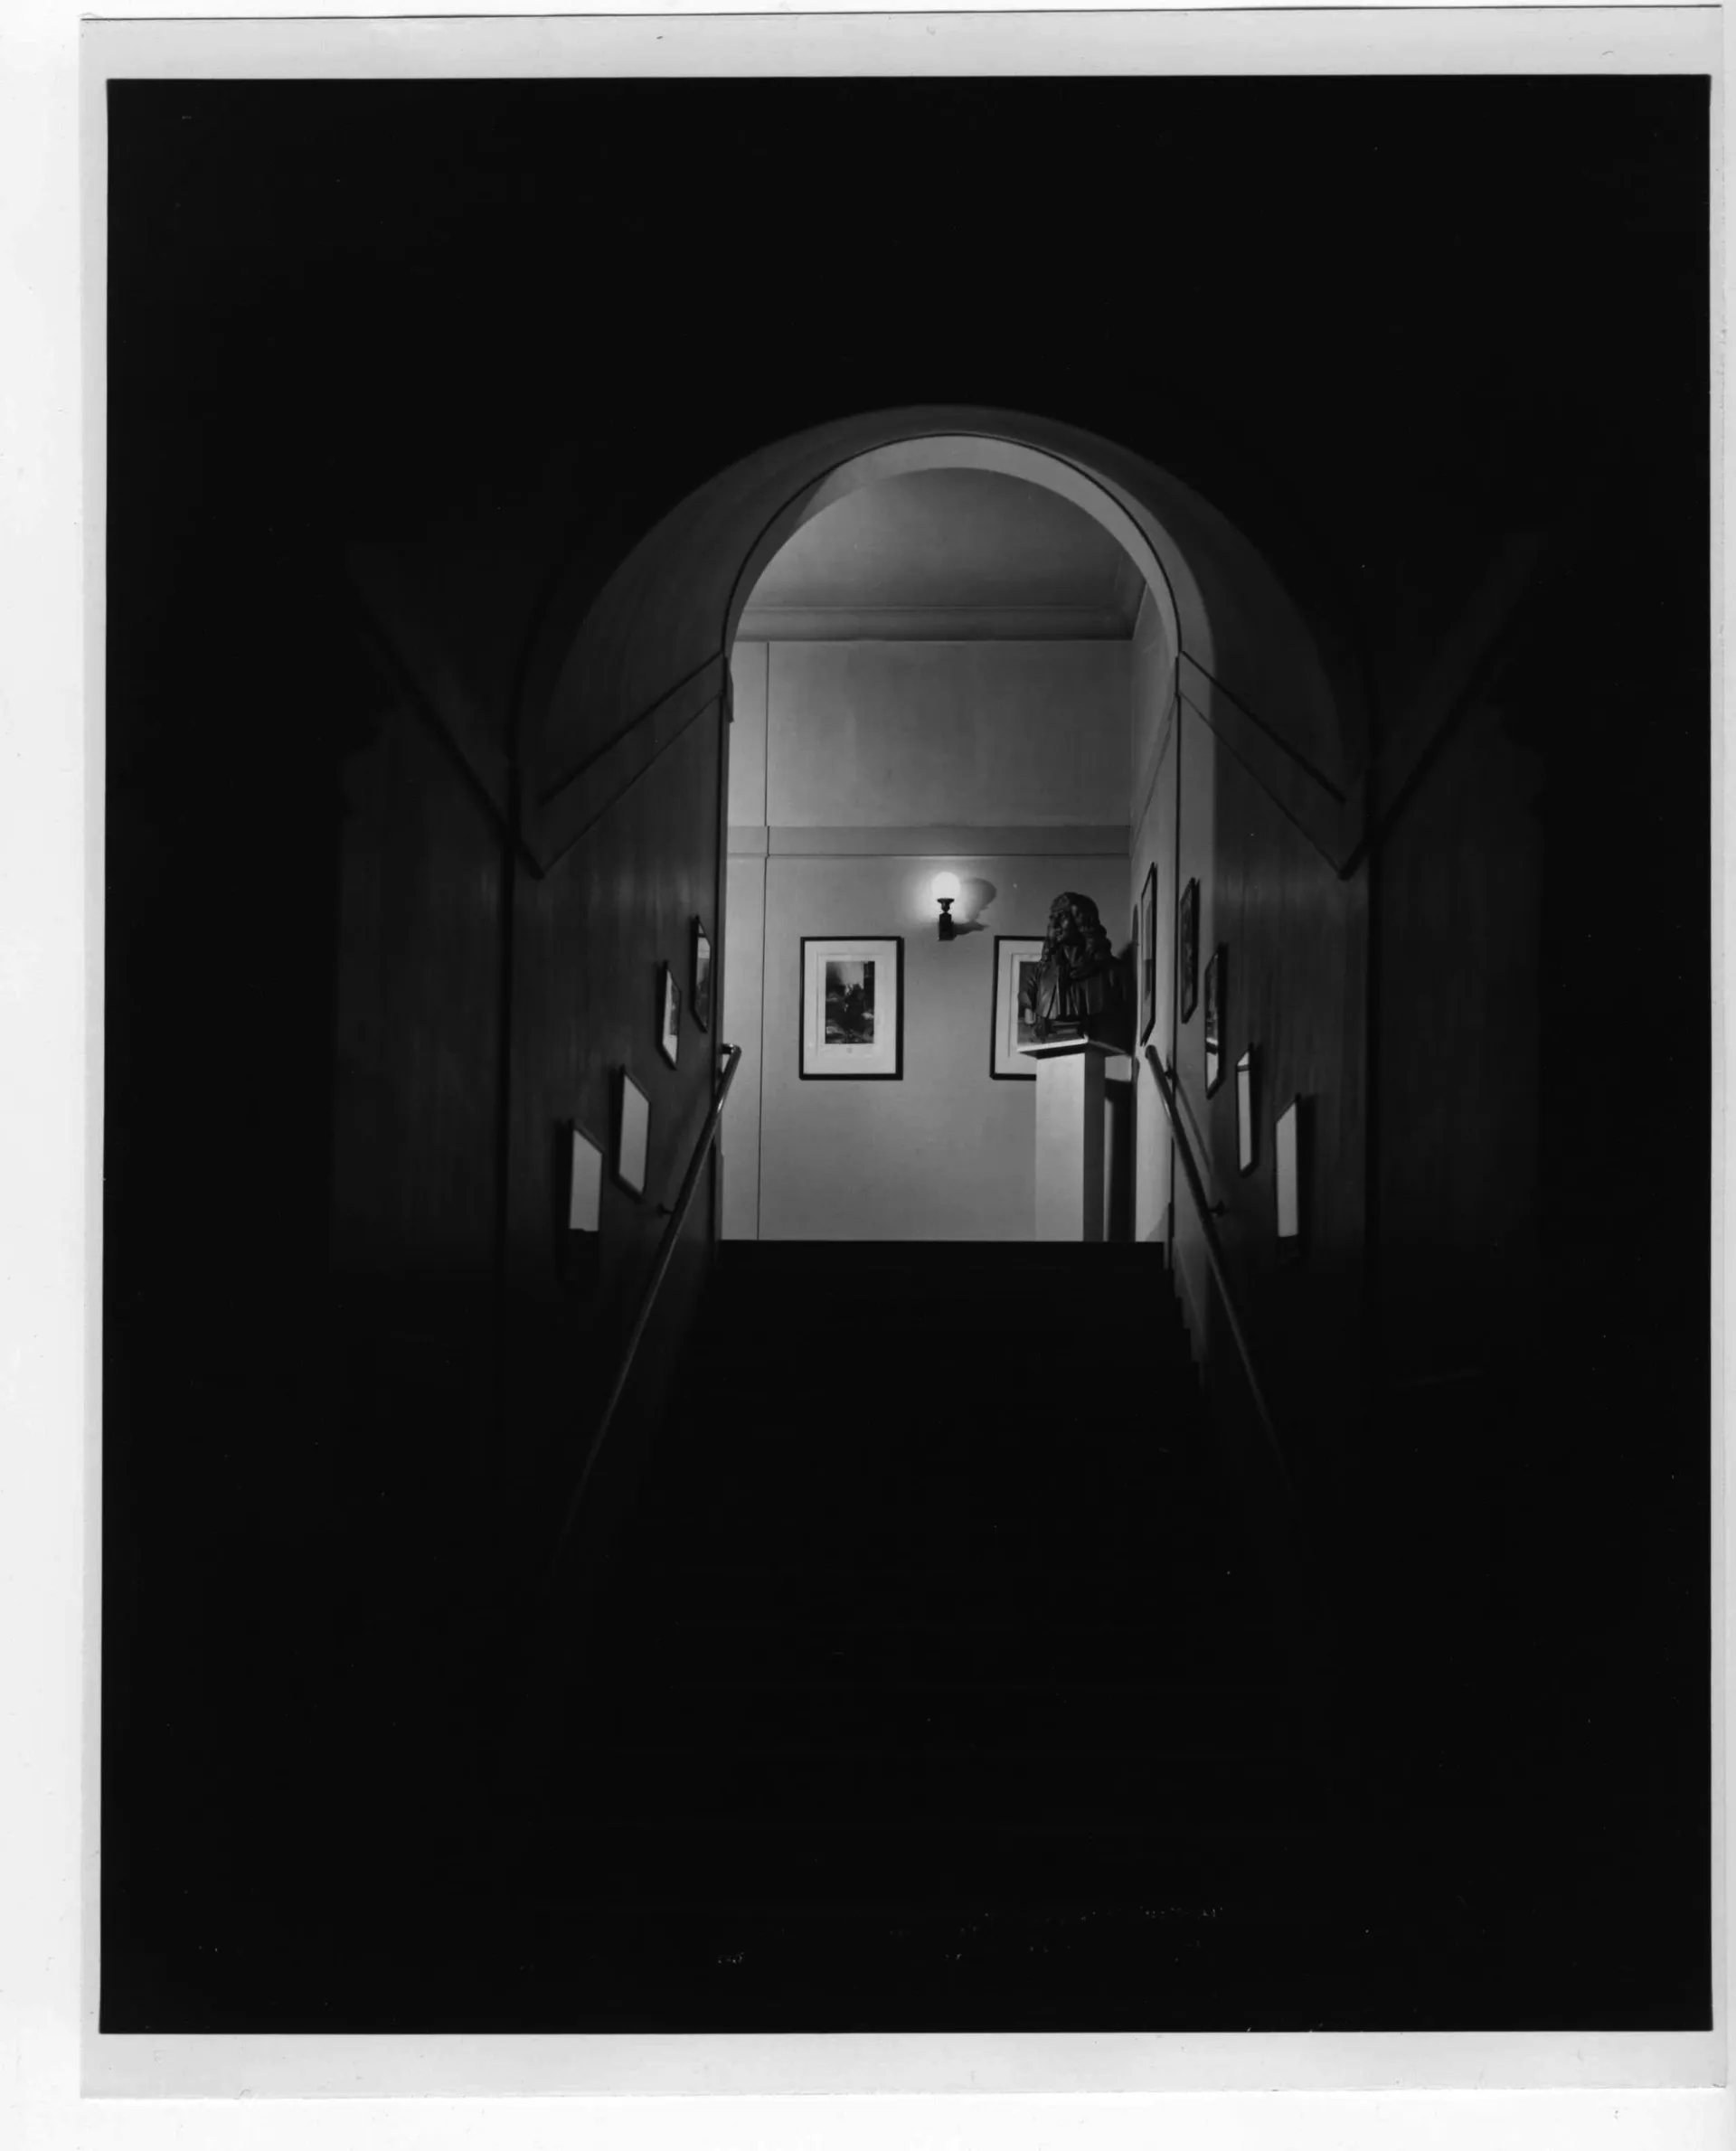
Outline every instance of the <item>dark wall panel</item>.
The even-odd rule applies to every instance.
[[[1534,756],[1511,741],[1495,710],[1481,705],[1458,726],[1379,841],[1377,950],[1373,990],[1379,1026],[1376,1112],[1381,1137],[1378,1197],[1380,1261],[1376,1277],[1383,1375],[1389,1383],[1445,1379],[1500,1363],[1535,1313],[1539,1251],[1542,844],[1535,801],[1542,773]]]
[[[516,894],[510,1188],[505,1254],[510,1323],[508,1389],[517,1452],[509,1467],[529,1493],[533,1516],[565,1500],[635,1310],[711,1100],[719,1061],[716,997],[711,1032],[701,1031],[690,1010],[691,919],[716,920],[723,716],[720,705],[691,727],[543,878],[521,870]],[[566,1124],[575,1118],[601,1144],[613,1168],[617,1071],[625,1065],[651,1101],[646,1189],[636,1197],[606,1171],[601,1226],[603,1276],[596,1293],[574,1291],[558,1264]],[[714,1230],[712,1175],[703,1179],[646,1353],[637,1398],[647,1406],[657,1371],[667,1368],[703,1275]],[[677,1063],[671,1068],[657,1046],[662,967],[668,963],[684,996]]]
[[[1183,708],[1181,883],[1198,876],[1202,883],[1199,1005],[1177,1033],[1176,1064],[1184,1120],[1203,1153],[1210,1193],[1225,1206],[1218,1227],[1264,1384],[1284,1401],[1283,1430],[1293,1470],[1303,1480],[1341,1467],[1359,1406],[1365,1211],[1365,878],[1339,876],[1192,708]],[[1281,1261],[1276,1233],[1275,1118],[1297,1094],[1306,1100],[1301,1168],[1305,1253],[1298,1262]],[[1212,1366],[1235,1386],[1231,1339],[1212,1316],[1200,1228],[1192,1203],[1177,1193],[1177,1259],[1193,1305],[1205,1307]],[[1208,1099],[1203,1056],[1204,971],[1216,944],[1225,948],[1224,1081]],[[1238,1171],[1234,1061],[1250,1044],[1258,1055],[1256,1170],[1245,1176]]]

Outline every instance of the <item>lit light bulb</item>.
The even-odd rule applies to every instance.
[[[947,904],[958,900],[960,886],[958,877],[949,871],[943,871],[935,876],[932,885],[932,895],[937,903]]]

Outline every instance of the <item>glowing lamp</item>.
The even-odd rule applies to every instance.
[[[949,871],[944,871],[935,876],[932,885],[932,894],[939,908],[939,938],[944,941],[955,938],[956,927],[951,916],[951,908],[961,892],[957,875]]]

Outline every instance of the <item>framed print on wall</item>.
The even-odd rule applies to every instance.
[[[996,935],[994,941],[995,961],[991,1074],[996,1080],[1036,1080],[1036,1066],[1021,1049],[1037,1042],[1027,1002],[1027,990],[1033,990],[1043,946],[1043,939]]]
[[[1255,1103],[1255,1050],[1250,1047],[1244,1051],[1235,1066],[1235,1094],[1238,1168],[1240,1174],[1246,1175],[1254,1171],[1257,1163]]]
[[[842,938],[809,936],[801,939],[801,990],[798,1073],[803,1080],[901,1080],[902,1075],[902,937]]]
[[[658,1048],[672,1067],[677,1065],[680,1033],[681,991],[670,966],[665,963],[662,967]]]
[[[569,1124],[567,1231],[571,1234],[593,1240],[599,1232],[604,1162],[603,1151],[575,1120]]]
[[[703,1031],[710,1030],[712,984],[712,944],[708,930],[703,920],[695,915],[692,923],[693,939],[690,986],[690,1005],[694,1020]]]
[[[624,1066],[618,1071],[617,1093],[615,1173],[619,1184],[637,1197],[644,1194],[647,1172],[650,1101]]]
[[[1300,1252],[1302,1231],[1300,1203],[1301,1097],[1293,1098],[1276,1124],[1274,1143],[1277,1201],[1277,1235],[1280,1254],[1293,1257]]]
[[[1219,944],[1205,970],[1203,1034],[1205,1086],[1207,1097],[1213,1095],[1223,1080],[1223,1009],[1225,947]]]
[[[1137,939],[1139,991],[1139,1042],[1145,1043],[1155,1024],[1156,995],[1156,912],[1157,871],[1155,860],[1147,873],[1140,900]]]
[[[600,1226],[605,1162],[604,1150],[575,1119],[567,1125],[565,1221],[558,1249],[559,1274],[569,1288],[594,1288],[599,1278]]]
[[[1183,894],[1178,912],[1179,1017],[1184,1024],[1192,1018],[1197,1001],[1198,970],[1198,882],[1196,878],[1189,881]]]

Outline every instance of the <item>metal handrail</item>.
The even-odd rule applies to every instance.
[[[725,1044],[721,1049],[726,1058],[720,1082],[659,1243],[650,1275],[573,1492],[570,1498],[544,1579],[545,1594],[556,1572],[590,1480],[623,1397],[660,1289],[671,1262],[694,1195],[704,1162],[714,1143],[730,1088],[742,1057],[742,1048]]]
[[[1257,1373],[1250,1346],[1238,1310],[1214,1220],[1224,1205],[1211,1203],[1179,1112],[1173,1074],[1165,1065],[1155,1045],[1145,1047],[1188,1187],[1200,1219],[1208,1261],[1219,1289],[1229,1329],[1239,1356],[1263,1435],[1287,1492],[1290,1490],[1290,1478],[1279,1434]]]

